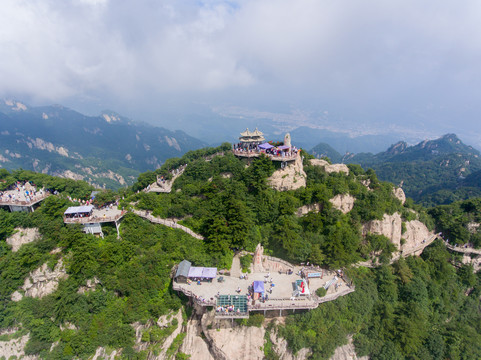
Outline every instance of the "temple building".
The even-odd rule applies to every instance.
[[[294,162],[298,158],[299,150],[291,144],[291,137],[289,133],[285,134],[284,140],[281,144],[277,146],[265,141],[264,134],[256,128],[253,132],[249,131],[249,129],[241,133],[239,138],[240,142],[233,145],[233,151],[234,155],[243,158],[251,159],[252,158],[259,157],[262,153],[273,161],[282,162],[282,169],[290,162]]]
[[[264,134],[256,128],[255,130],[251,132],[248,128],[243,132],[239,134],[241,135],[239,138],[240,143],[244,144],[245,145],[258,145],[264,142],[265,142]]]

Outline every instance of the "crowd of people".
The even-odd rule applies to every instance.
[[[41,189],[37,191],[36,185],[29,182],[22,182],[18,181],[7,190],[5,191],[0,191],[0,202],[20,203],[24,203],[28,204],[40,199],[43,198],[47,191]]]
[[[247,154],[252,153],[263,153],[270,156],[277,157],[290,157],[298,155],[299,150],[294,146],[286,149],[282,149],[275,147],[268,149],[262,149],[256,144],[237,143],[233,147],[234,153],[240,154],[245,153]]]

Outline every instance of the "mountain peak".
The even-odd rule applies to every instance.
[[[400,141],[392,145],[387,149],[386,153],[392,155],[394,155],[402,153],[408,148],[408,144],[407,143],[403,141]]]

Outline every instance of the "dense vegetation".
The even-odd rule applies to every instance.
[[[309,261],[316,264],[338,267],[347,265],[366,258],[373,252],[384,252],[387,260],[393,249],[389,242],[381,241],[374,237],[363,238],[360,233],[361,223],[375,219],[381,219],[385,213],[392,214],[397,211],[408,221],[413,215],[393,195],[393,188],[391,184],[379,181],[373,171],[364,171],[359,165],[350,166],[350,174],[338,173],[329,174],[319,167],[310,165],[308,161],[309,156],[304,153],[305,170],[308,178],[308,186],[295,191],[277,192],[268,186],[267,179],[275,170],[275,165],[267,158],[256,158],[247,169],[244,162],[230,153],[205,161],[203,152],[193,151],[180,160],[174,160],[176,165],[189,163],[183,175],[177,179],[170,194],[161,194],[138,192],[129,201],[136,202],[138,208],[153,211],[154,216],[182,218],[183,223],[206,237],[206,244],[211,254],[216,254],[218,267],[229,267],[233,248],[251,250],[259,243],[277,255],[295,262]],[[337,194],[350,194],[357,199],[351,212],[345,215],[333,208],[329,200]],[[155,177],[171,167],[170,163],[153,173],[145,173],[134,186],[134,191],[148,185]],[[319,204],[320,211],[310,213],[302,217],[296,216],[297,209],[302,205]],[[362,185],[362,181],[369,183],[369,187]]]
[[[310,312],[289,317],[285,326],[280,326],[280,332],[288,341],[291,348],[295,351],[305,347],[312,348],[312,359],[328,359],[338,345],[346,342],[347,336],[354,334],[353,338],[358,355],[369,355],[373,360],[418,359],[481,359],[481,308],[478,300],[481,295],[481,276],[473,274],[471,266],[463,266],[458,269],[448,263],[450,256],[442,242],[437,242],[423,253],[422,258],[414,257],[400,260],[392,265],[373,269],[362,268],[351,270],[350,274],[356,282],[356,290],[353,294],[325,304]]]
[[[459,244],[457,245],[469,244],[477,248],[481,248],[481,234],[479,226],[481,222],[481,199],[477,198],[455,203],[448,205],[439,206],[428,211],[435,219],[437,229],[443,233],[445,238],[452,244]]]
[[[182,300],[172,291],[170,273],[173,265],[184,259],[201,266],[230,267],[234,249],[252,250],[261,242],[268,252],[297,263],[306,261],[328,267],[345,267],[376,254],[383,265],[376,269],[362,268],[347,270],[356,285],[356,292],[306,313],[288,317],[285,325],[278,329],[294,352],[306,346],[312,349],[312,359],[325,359],[352,334],[359,354],[368,354],[374,359],[464,359],[481,357],[479,297],[481,293],[480,279],[469,266],[455,267],[448,262],[453,260],[440,241],[425,251],[422,258],[413,257],[388,265],[394,247],[384,236],[361,236],[361,225],[366,222],[398,211],[405,222],[417,218],[433,228],[434,222],[447,233],[472,221],[478,221],[479,202],[463,203],[431,210],[429,214],[409,199],[404,206],[393,194],[393,184],[379,181],[373,169],[365,171],[358,165],[349,165],[349,173],[326,173],[321,167],[309,165],[309,155],[304,152],[304,169],[307,174],[307,186],[296,191],[276,192],[268,186],[268,178],[276,169],[276,165],[263,156],[248,164],[227,152],[222,156],[211,156],[231,148],[227,143],[220,147],[189,152],[183,157],[169,160],[159,170],[142,174],[131,188],[118,192],[106,191],[96,195],[98,205],[107,204],[117,197],[125,208],[135,205],[139,209],[151,210],[155,216],[179,218],[183,224],[206,237],[204,241],[195,239],[181,231],[152,224],[132,214],[123,219],[118,240],[115,227],[103,226],[105,237],[101,239],[83,233],[79,226],[65,226],[62,221],[63,211],[73,203],[67,198],[87,199],[92,189],[88,184],[19,170],[14,172],[0,171],[3,189],[16,182],[29,180],[61,194],[46,199],[33,214],[0,212],[0,328],[19,327],[31,334],[25,351],[49,359],[87,358],[100,346],[123,349],[122,356],[126,358],[145,358],[146,352],[135,352],[133,322],[147,323],[182,307]],[[61,281],[55,292],[40,299],[27,297],[18,302],[11,301],[11,294],[22,286],[29,273],[45,263],[51,268],[56,267],[60,258],[65,265],[68,278]],[[22,246],[18,252],[12,252],[4,240],[19,227],[37,227],[42,235],[41,239]],[[188,163],[183,175],[176,180],[171,193],[159,194],[140,191],[160,175],[169,178],[171,170]],[[167,328],[153,326],[142,334],[142,339],[150,343],[148,351],[159,351],[164,339],[179,325],[175,318]],[[356,198],[354,207],[347,215],[334,208],[329,200],[338,194],[349,194]],[[297,216],[299,206],[317,204],[319,211]],[[100,282],[94,291],[78,292],[79,288],[94,278]],[[260,326],[264,317],[257,316],[240,323],[250,326]],[[174,354],[183,340],[179,335],[168,354]],[[59,343],[50,351],[51,343]]]
[[[133,356],[134,330],[130,324],[139,321],[145,323],[181,306],[181,301],[170,289],[170,272],[173,265],[184,259],[208,265],[214,262],[203,243],[180,231],[153,225],[133,215],[129,215],[122,221],[122,239],[117,239],[115,228],[104,227],[105,239],[84,234],[78,226],[64,226],[61,215],[70,202],[60,197],[48,197],[34,214],[0,212],[0,229],[8,229],[0,234],[3,240],[15,226],[30,227],[35,226],[40,229],[42,240],[22,246],[18,252],[11,252],[8,245],[2,240],[0,268],[0,327],[7,328],[21,325],[31,333],[26,349],[27,354],[38,354],[47,359],[84,358],[92,354],[99,345],[114,348],[123,348],[125,355]],[[22,285],[29,272],[46,262],[52,269],[62,256],[69,278],[60,282],[58,290],[52,294],[39,299],[26,297],[16,303],[10,300],[11,293]],[[78,289],[95,276],[102,285],[95,291],[79,293]],[[152,342],[159,344],[168,335],[169,329],[157,329],[151,329]],[[62,253],[51,253],[57,247],[62,247]],[[51,343],[59,341],[58,345],[50,352]],[[75,326],[75,330],[69,329],[66,323]]]
[[[479,184],[479,173],[481,166],[480,153],[471,147],[464,144],[453,134],[447,134],[439,139],[422,142],[414,146],[410,146],[402,142],[392,145],[388,150],[374,155],[369,153],[361,153],[345,157],[343,161],[360,164],[365,168],[373,168],[381,180],[392,182],[397,185],[401,184],[406,194],[417,202],[429,207],[481,196],[481,188]]]

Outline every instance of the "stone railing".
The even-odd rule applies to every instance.
[[[193,291],[186,289],[182,286],[174,282],[172,283],[173,290],[182,292],[183,293],[187,296],[191,298],[194,302],[201,306],[216,306],[216,301],[214,300],[205,299],[201,297],[198,297]]]
[[[337,292],[333,294],[326,295],[322,297],[318,297],[317,295],[313,295],[313,297],[319,305],[320,304],[326,302],[333,301],[342,296],[344,296],[355,291],[355,286],[350,286],[352,287],[349,287],[344,290]]]
[[[31,201],[26,200],[22,200],[14,199],[16,200],[10,199],[0,199],[0,206],[26,206],[33,205],[38,202],[41,201],[52,194],[44,192],[43,194],[34,196],[31,196]]]
[[[242,157],[258,157],[262,154],[263,154],[273,161],[294,161],[298,157],[298,153],[296,153],[289,155],[275,155],[255,150],[242,150],[234,149],[233,151],[234,155]]]
[[[139,216],[144,218],[150,222],[159,224],[170,227],[174,229],[179,229],[196,238],[200,240],[204,240],[204,237],[196,233],[189,228],[177,223],[174,221],[166,219],[164,219],[152,216],[148,211],[132,210],[133,213]]]
[[[481,255],[481,249],[475,249],[471,247],[457,247],[450,244],[446,243],[446,247],[451,250],[457,252],[467,254],[474,254]]]

